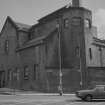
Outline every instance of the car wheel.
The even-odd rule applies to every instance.
[[[87,95],[85,98],[86,101],[90,102],[92,100],[92,96],[91,95]]]
[[[82,98],[83,101],[85,101],[85,98]]]

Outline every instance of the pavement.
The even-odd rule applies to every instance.
[[[105,100],[94,100],[91,102],[85,102],[80,99],[74,96],[76,95],[73,94],[63,94],[63,96],[59,96],[59,94],[57,93],[41,93],[33,91],[28,91],[20,90],[5,88],[0,88],[0,105],[105,105]]]
[[[47,95],[45,96],[49,95],[53,96],[51,95],[55,96],[59,96],[59,93],[43,93],[36,91],[30,91],[20,90],[7,88],[0,88],[0,94],[3,95]],[[63,94],[63,96],[66,95],[70,95],[74,96],[76,94]]]
[[[28,94],[37,93],[39,92],[32,91],[28,91],[15,89],[7,88],[0,88],[0,94],[8,95],[17,94]]]
[[[68,95],[64,96],[66,95],[61,96],[55,95],[57,96],[52,95],[48,96],[50,95],[0,95],[0,105],[105,105],[105,100],[94,100],[91,102],[85,102],[80,99],[76,97],[71,95]]]

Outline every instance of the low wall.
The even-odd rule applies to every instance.
[[[88,87],[94,87],[96,85],[105,85],[105,67],[88,67],[87,69],[88,73],[87,76],[88,74],[87,78],[88,77],[87,81],[88,79]]]

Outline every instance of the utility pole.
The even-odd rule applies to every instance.
[[[81,49],[81,45],[82,41],[80,36],[79,39],[80,37],[79,42],[79,60],[80,64],[79,62],[80,66],[79,64],[80,74],[80,86],[82,90],[83,85],[83,81],[82,68],[82,58]]]
[[[82,69],[81,65],[82,67],[81,57],[80,55],[80,85],[82,90],[83,81],[82,78]]]
[[[59,21],[57,25],[58,31],[58,48],[59,52],[58,50],[59,55],[58,53],[59,57],[59,84],[58,88],[59,92],[59,94],[61,97],[63,93],[62,84],[62,63],[61,50],[61,30]]]

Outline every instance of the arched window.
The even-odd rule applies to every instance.
[[[69,20],[70,19],[66,18],[64,20],[64,28],[68,28],[69,26]]]

